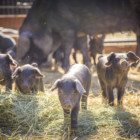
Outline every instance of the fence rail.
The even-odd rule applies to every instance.
[[[15,14],[13,15],[19,14],[17,15],[22,14],[27,14],[32,5],[32,4],[34,0],[0,0],[0,15],[11,15]]]
[[[137,40],[133,38],[134,39],[105,39],[104,43],[130,43],[138,41]]]
[[[17,9],[30,9],[31,7],[31,5],[20,5],[14,6],[10,5],[6,6],[1,6],[0,4],[0,9],[14,9],[12,10]]]

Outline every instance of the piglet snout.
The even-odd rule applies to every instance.
[[[120,62],[120,63],[122,67],[127,68],[129,66],[127,61],[123,60]]]
[[[22,89],[27,90],[29,90],[29,86],[28,82],[24,82],[22,85]]]
[[[72,107],[71,102],[69,101],[65,101],[63,108],[66,109],[71,109]]]

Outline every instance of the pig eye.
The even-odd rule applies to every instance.
[[[73,94],[77,94],[77,91],[76,90],[71,93]]]
[[[119,62],[119,59],[114,59],[114,63],[115,63]]]

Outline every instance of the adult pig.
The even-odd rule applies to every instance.
[[[15,60],[8,54],[0,54],[0,85],[6,86],[6,90],[11,90],[12,88],[12,72],[10,68],[10,65],[16,66]]]
[[[65,70],[69,68],[69,56],[75,40],[77,34],[82,33],[86,34],[93,35],[104,33],[109,33],[121,31],[128,31],[133,30],[137,35],[137,53],[140,57],[140,17],[139,19],[140,13],[140,7],[139,0],[119,0],[115,1],[109,0],[79,0],[34,0],[33,5],[23,23],[20,29],[19,33],[19,45],[17,48],[17,57],[20,59],[30,52],[34,51],[36,57],[37,55],[40,60],[45,54],[46,58],[49,54],[54,52],[60,45],[64,45],[64,57],[62,66]],[[59,40],[54,46],[56,39],[53,34],[53,32],[57,32],[60,37],[62,42],[59,46]],[[37,51],[33,50],[34,46],[40,50],[44,55],[39,56]],[[31,39],[33,42],[33,49],[30,43]],[[32,58],[32,56],[29,57]]]
[[[15,71],[12,76],[12,77],[15,81],[16,87],[19,91],[25,94],[31,94],[35,92],[35,93],[39,91],[43,91],[42,92],[44,91],[43,78],[42,80],[43,76],[43,75],[38,68],[36,63],[31,64],[33,65],[28,64],[21,66],[17,67]]]
[[[74,50],[73,57],[76,63],[77,63],[76,57],[76,53],[78,50],[82,53],[83,57],[83,62],[86,66],[90,67],[91,66],[90,59],[88,55],[88,51],[87,36],[85,35],[79,35],[81,34],[77,35],[77,37],[74,43]]]
[[[0,33],[0,52],[3,53],[8,53],[13,57],[15,58],[16,56],[16,46],[15,48],[16,44],[15,40],[11,37],[7,35],[3,34],[5,33]]]
[[[96,64],[96,57],[97,53],[102,54],[104,47],[104,42],[105,34],[100,34],[102,35],[90,36],[89,46],[90,56],[93,57],[94,63],[95,66]]]
[[[87,37],[85,34],[81,36],[77,35],[77,37],[75,39],[73,47],[73,51],[71,52],[75,61],[75,63],[79,63],[78,62],[76,58],[76,53],[78,50],[82,53],[83,57],[83,62],[86,66],[90,67],[91,66],[90,59],[88,55],[88,50],[87,41]],[[60,46],[55,52],[53,55],[54,60],[55,58],[55,63],[57,64],[59,62],[63,63],[64,57],[64,46]]]
[[[60,79],[56,80],[56,81],[52,87],[51,89],[52,91],[57,88],[58,88],[58,93],[60,102],[64,111],[64,114],[65,120],[66,118],[65,114],[67,114],[70,112],[67,110],[71,110],[71,127],[72,129],[76,129],[77,127],[77,121],[80,104],[80,98],[82,102],[82,104],[81,104],[83,109],[87,109],[87,97],[88,97],[91,80],[91,75],[89,70],[88,67],[83,64],[75,64],[73,65],[72,65],[68,72]]]
[[[139,57],[134,54],[136,53],[131,52],[125,53],[127,54],[119,53],[115,53],[111,52],[108,56],[100,56],[99,59],[97,66],[97,72],[101,87],[102,91],[103,98],[108,99],[109,101],[109,103],[112,107],[114,104],[114,102],[113,89],[116,88],[118,89],[117,99],[118,101],[118,105],[122,105],[122,98],[124,94],[125,90],[125,88],[127,81],[127,76],[129,68],[130,67],[132,62],[135,62],[139,60]]]

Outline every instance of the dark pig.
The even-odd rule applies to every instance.
[[[71,110],[71,127],[72,129],[76,129],[77,127],[77,122],[78,114],[80,106],[80,98],[82,102],[81,105],[82,109],[87,109],[87,97],[88,97],[91,80],[91,75],[89,70],[88,67],[83,64],[76,64],[72,65],[68,72],[60,79],[56,80],[54,84],[50,90],[52,91],[57,88],[58,88],[58,93],[60,102],[64,111],[64,116],[66,120],[66,114],[70,113],[69,110]]]
[[[25,94],[30,94],[35,93],[39,91],[45,92],[44,91],[43,79],[43,75],[38,68],[37,64],[35,63],[31,64],[33,65],[28,64],[21,66],[17,67],[15,71],[12,76],[12,77],[15,81],[16,87],[19,91]]]
[[[16,44],[15,40],[11,37],[2,33],[0,33],[0,52],[3,53],[8,53],[13,57],[15,58],[16,56]]]
[[[55,32],[51,33],[47,35],[42,32],[44,32],[44,28],[43,31],[39,31],[36,33],[32,33],[28,30],[20,34],[17,45],[17,59],[21,60],[22,64],[29,63],[37,62],[37,63],[40,67],[43,63],[48,62],[48,58],[50,54],[54,53],[57,49],[58,47],[62,45],[61,43],[61,39],[59,34]]]
[[[137,36],[137,50],[136,52],[140,57],[140,7],[139,0],[119,0],[115,1],[109,0],[67,0],[34,0],[32,7],[28,13],[19,31],[19,38],[17,50],[17,57],[22,60],[24,56],[29,54],[29,58],[33,58],[30,52],[33,52],[35,57],[36,56],[40,59],[45,56],[47,57],[49,54],[54,52],[60,45],[64,46],[64,57],[62,66],[66,71],[69,67],[69,58],[77,33],[82,33],[92,35],[100,34],[105,33],[105,34],[110,33],[121,31],[129,31],[131,30],[135,32]],[[34,46],[40,50],[44,55],[39,56],[38,51],[34,51]],[[56,40],[58,39],[54,36],[54,32],[57,33],[60,39]],[[33,41],[33,45],[31,44],[31,40]],[[39,61],[41,63],[44,59]],[[58,42],[61,40],[60,44]],[[26,44],[28,45],[23,45]]]
[[[53,57],[55,61],[55,69],[57,69],[60,63],[61,64],[62,64],[64,57],[64,55],[63,46],[61,46],[53,53]]]
[[[139,60],[139,57],[135,55],[136,54],[130,51],[131,52],[125,53],[127,54],[119,53],[111,53],[107,56],[100,56],[99,59],[97,66],[97,72],[101,87],[102,91],[103,91],[102,94],[104,99],[108,99],[109,101],[109,103],[112,107],[114,104],[114,102],[113,89],[116,88],[118,89],[117,99],[118,101],[118,105],[122,105],[122,98],[124,94],[125,90],[125,88],[127,81],[127,76],[129,68],[132,65],[130,64]]]
[[[82,53],[83,57],[83,62],[86,66],[90,67],[91,66],[90,59],[88,55],[88,51],[87,40],[87,36],[85,34],[81,36],[81,34],[77,34],[77,37],[76,37],[74,42],[73,49],[71,52],[75,61],[75,63],[79,63],[78,62],[76,58],[76,53],[78,50]],[[64,57],[64,46],[61,46],[54,52],[53,57],[55,59],[55,63],[58,64],[58,62],[59,62],[63,63]]]
[[[89,47],[90,56],[93,57],[94,63],[95,66],[96,64],[96,57],[97,53],[102,54],[103,52],[104,46],[104,42],[105,34],[100,34],[102,35],[90,36]]]
[[[87,38],[86,34],[78,34],[76,39],[74,43],[74,50],[73,57],[76,63],[77,63],[76,57],[76,53],[78,50],[82,53],[83,57],[83,62],[86,66],[90,67],[91,65],[90,59],[88,55],[88,49]]]
[[[12,88],[12,70],[10,69],[10,65],[16,66],[15,60],[8,54],[0,54],[0,85],[6,86],[6,90],[11,90]]]

